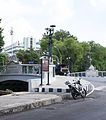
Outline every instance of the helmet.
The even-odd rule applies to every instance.
[[[71,83],[68,81],[65,82],[66,86],[67,85]]]

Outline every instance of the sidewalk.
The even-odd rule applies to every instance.
[[[62,97],[58,95],[50,94],[44,94],[38,93],[40,94],[34,93],[28,93],[24,92],[26,93],[22,92],[24,93],[17,93],[9,95],[0,96],[0,116],[2,115],[18,112],[25,111],[31,109],[40,107],[52,104],[57,103],[62,101]]]

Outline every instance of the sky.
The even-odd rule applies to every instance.
[[[4,28],[3,34],[4,36],[5,46],[10,45],[12,42],[10,33],[11,27],[13,30],[13,42],[18,41],[22,41],[23,37],[34,37],[38,42],[42,37],[42,35],[46,32],[45,29],[51,25],[56,25],[55,30],[55,31],[58,30],[62,29],[68,31],[73,35],[77,37],[79,42],[86,41],[90,41],[92,40],[96,42],[94,43],[98,43],[103,46],[106,47],[106,9],[106,0],[0,0],[0,18],[2,18],[2,22],[0,26]]]

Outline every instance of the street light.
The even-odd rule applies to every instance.
[[[49,36],[49,44],[48,49],[49,55],[48,56],[49,60],[49,64],[53,63],[52,62],[52,42],[53,44],[52,40],[52,36],[54,32],[54,27],[57,27],[54,25],[50,25],[50,28],[45,28],[46,31],[48,36]]]
[[[52,64],[53,64],[52,57],[52,42],[53,44],[52,40],[52,36],[54,32],[54,27],[57,27],[54,25],[50,25],[50,27],[49,28],[45,28],[46,31],[48,36],[49,36],[49,40],[48,49],[49,54],[48,55],[48,78],[47,85],[49,85],[49,65]]]

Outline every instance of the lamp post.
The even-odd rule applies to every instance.
[[[54,32],[54,27],[57,27],[54,25],[50,25],[50,28],[45,28],[46,31],[48,36],[49,36],[49,43],[47,44],[49,44],[48,48],[49,56],[48,54],[49,60],[49,64],[53,63],[52,62],[52,42],[53,44],[52,40],[52,36]]]
[[[57,27],[54,25],[50,25],[50,27],[49,28],[45,28],[46,31],[48,36],[49,36],[48,50],[49,54],[48,55],[48,76],[47,85],[50,85],[49,80],[49,65],[52,64],[53,64],[52,57],[52,42],[53,44],[52,40],[52,36],[54,32],[54,27]]]

